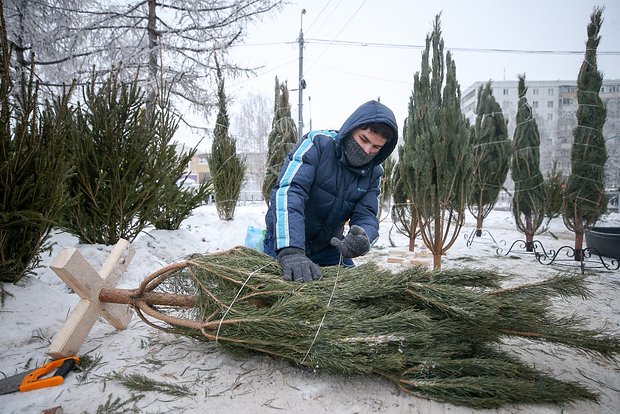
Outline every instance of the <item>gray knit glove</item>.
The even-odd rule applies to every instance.
[[[288,281],[305,282],[309,282],[313,280],[318,280],[322,278],[322,274],[318,265],[313,262],[306,256],[304,251],[300,249],[291,247],[287,247],[279,251],[278,255],[278,259],[283,268],[283,280]]]
[[[344,258],[352,258],[360,256],[368,252],[370,248],[370,243],[367,235],[363,228],[356,225],[352,225],[346,237],[342,240],[335,237],[331,238],[330,244],[336,247],[340,252]]]

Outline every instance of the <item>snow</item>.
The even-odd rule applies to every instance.
[[[193,395],[182,397],[147,391],[133,403],[126,403],[125,412],[218,413],[271,413],[279,411],[305,413],[474,413],[472,409],[419,398],[399,391],[394,384],[377,377],[348,377],[311,372],[265,356],[237,359],[220,352],[216,344],[201,342],[155,330],[134,316],[126,330],[116,330],[102,318],[97,321],[80,349],[80,354],[100,358],[100,362],[87,373],[71,372],[62,385],[28,392],[0,395],[0,413],[38,413],[47,408],[62,406],[64,413],[94,413],[109,400],[126,401],[138,393],[107,377],[112,373],[141,374],[157,381],[187,386]],[[51,254],[44,256],[44,266],[15,284],[4,284],[10,295],[0,313],[0,372],[7,376],[42,365],[47,359],[46,350],[79,298],[47,267],[64,246],[76,247],[95,269],[99,269],[113,246],[80,244],[76,238],[65,233],[57,233],[52,237],[55,244]],[[118,287],[135,289],[141,280],[158,269],[194,253],[213,253],[244,244],[247,226],[263,227],[264,204],[239,205],[233,221],[219,221],[214,204],[198,207],[177,231],[147,230],[132,243],[135,254]],[[600,404],[585,402],[563,405],[514,405],[484,412],[505,414],[517,412],[558,413],[616,413],[620,406],[620,368],[617,363],[592,358],[561,347],[540,343],[512,340],[505,346],[527,361],[563,379],[579,381],[600,393]],[[443,260],[444,267],[480,267],[493,268],[513,277],[513,283],[525,283],[551,276],[561,271],[580,271],[575,266],[540,265],[531,255],[521,254],[517,245],[509,256],[497,255],[497,247],[486,232],[468,246],[466,237],[474,230],[474,220],[468,212],[465,227]],[[575,312],[589,319],[591,328],[603,328],[620,336],[620,272],[590,269],[589,287],[595,296],[587,301],[576,298],[556,302],[558,312],[569,314]],[[397,250],[406,251],[407,240],[393,229],[390,218],[382,219],[379,241],[362,260],[373,260],[396,269],[402,264],[387,263],[387,258]],[[513,241],[523,238],[516,230],[511,212],[498,206],[485,221],[484,227],[506,252]],[[537,237],[547,250],[573,244],[573,233],[567,230],[561,218],[551,221],[550,232]],[[620,213],[609,213],[601,218],[598,225],[620,226]],[[419,241],[415,250],[425,251]]]

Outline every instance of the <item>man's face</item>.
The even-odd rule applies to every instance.
[[[358,128],[352,131],[352,136],[357,143],[364,151],[368,155],[377,155],[380,151],[382,147],[386,144],[387,140],[382,137],[378,134],[371,131],[370,128],[366,129]]]

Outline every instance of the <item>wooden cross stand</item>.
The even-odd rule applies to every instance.
[[[79,252],[74,248],[65,247],[51,263],[50,268],[70,287],[80,296],[80,300],[61,329],[53,338],[47,353],[55,359],[77,355],[79,349],[100,315],[118,329],[125,329],[132,317],[131,306],[137,309],[139,316],[144,319],[142,315],[146,313],[156,318],[173,323],[177,322],[183,326],[194,326],[195,322],[174,319],[153,310],[152,305],[170,306],[187,308],[195,306],[195,296],[153,291],[160,284],[155,279],[171,269],[183,268],[187,262],[179,262],[163,268],[146,278],[136,290],[114,288],[134,256],[134,251],[127,240],[120,239],[99,271],[95,271]]]
[[[78,351],[100,314],[117,329],[125,329],[132,317],[132,311],[128,304],[102,303],[99,299],[99,294],[103,288],[115,287],[132,259],[134,251],[127,240],[121,239],[115,246],[107,259],[98,272],[94,270],[77,249],[65,247],[49,266],[60,278],[80,296],[80,300],[59,332],[55,335],[47,352],[54,359],[76,355]]]

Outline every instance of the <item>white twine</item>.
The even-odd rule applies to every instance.
[[[542,182],[537,185],[533,187],[521,189],[522,190],[513,190],[513,194],[530,191],[540,187],[544,186],[544,182]],[[526,180],[518,180],[517,183],[519,183],[524,181]],[[532,176],[535,177],[542,174],[537,174],[536,176]]]
[[[473,148],[475,148],[483,146],[495,144],[501,143],[505,144],[510,142],[506,139],[507,140],[500,140],[489,142],[482,143],[474,145]]]
[[[531,111],[530,114],[528,118],[523,121],[520,122],[516,124],[516,128],[517,127],[523,124],[530,123],[535,120],[531,115]]]
[[[343,264],[343,257],[341,253],[339,263],[333,287],[326,308],[316,332],[312,341],[306,353],[300,363],[303,364],[308,356],[311,350],[317,339],[319,332],[323,326],[326,315],[331,303],[332,299],[334,295],[338,280],[339,274],[340,269]]]
[[[526,146],[528,147],[524,147],[516,149],[515,152],[521,152],[527,150],[535,149],[539,149],[539,146]]]
[[[600,182],[597,180],[589,177],[585,177],[577,175],[575,175],[573,180],[576,179],[582,179],[584,180],[593,182],[598,184]]]
[[[504,116],[503,112],[493,112],[495,111],[488,113],[479,114],[482,118],[483,119],[488,116],[492,116],[499,115],[503,117]]]
[[[241,292],[252,276],[256,273],[269,265],[270,264],[265,264],[259,268],[254,271],[250,273],[242,285],[239,289],[236,295],[228,307],[221,319],[220,319],[216,333],[215,342],[217,343],[218,341],[220,329],[223,322],[233,305],[239,296]]]
[[[581,128],[588,129],[598,132],[602,132],[602,129],[600,128],[596,128],[585,125],[578,124],[577,127],[577,128]]]

